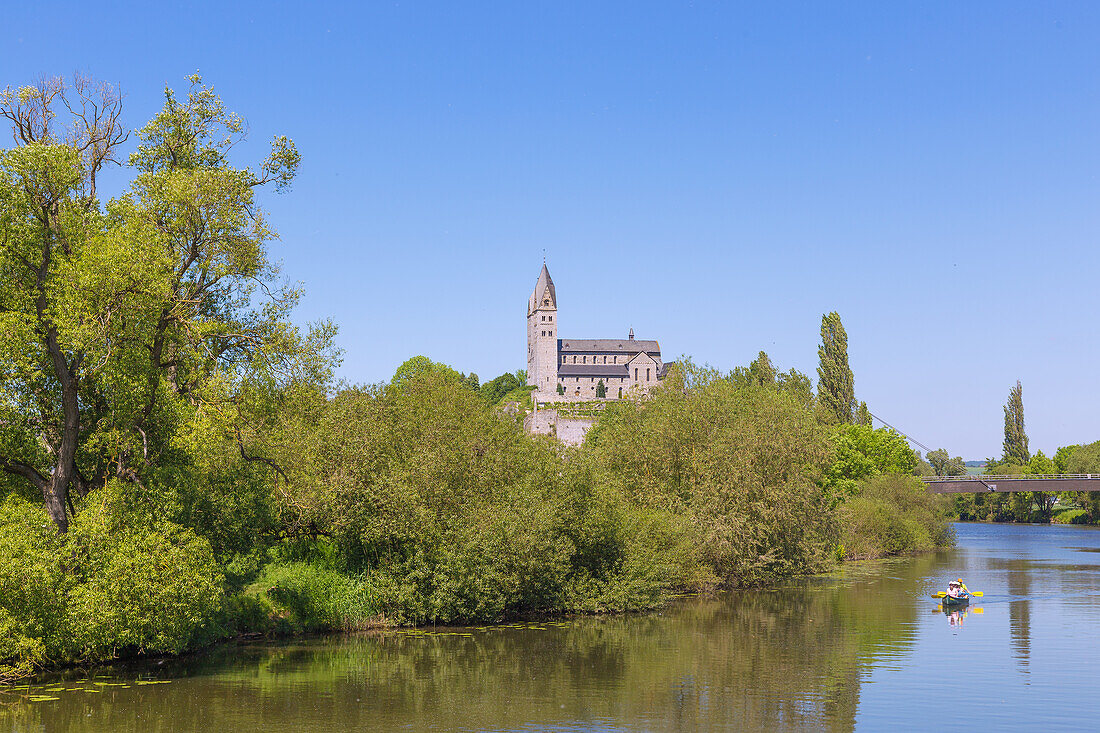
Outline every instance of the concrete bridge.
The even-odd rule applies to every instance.
[[[1100,491],[1100,474],[1057,474],[1053,475],[1013,475],[949,476],[932,476],[920,477],[933,493],[969,493],[1037,491],[1042,492],[1085,491]]]

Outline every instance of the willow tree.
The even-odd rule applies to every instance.
[[[1004,407],[1004,421],[1003,462],[1021,465],[1026,465],[1031,461],[1031,457],[1028,446],[1028,438],[1025,431],[1023,402],[1022,401],[1022,386],[1019,380],[1010,392],[1007,403]]]
[[[256,200],[256,191],[267,184],[283,190],[292,180],[300,159],[290,140],[278,136],[258,170],[232,165],[228,153],[245,135],[243,120],[225,108],[218,96],[193,75],[184,100],[166,89],[164,107],[137,135],[137,146],[127,161],[133,177],[122,196],[103,203],[96,183],[106,165],[119,162],[129,133],[121,123],[122,97],[116,89],[78,77],[69,85],[58,79],[0,93],[0,114],[11,123],[15,145],[0,152],[0,470],[41,492],[50,518],[63,533],[84,495],[113,478],[138,484],[186,443],[176,435],[194,412],[225,413],[241,374],[261,364],[272,370],[286,365],[299,341],[286,316],[298,293],[276,284],[277,270],[267,258],[266,245],[275,236]]]
[[[821,343],[818,350],[819,358],[818,377],[819,375],[818,397],[826,413],[841,424],[853,423],[854,386],[854,375],[849,365],[847,349],[848,342],[846,333],[838,313],[832,312],[822,316],[821,327]]]

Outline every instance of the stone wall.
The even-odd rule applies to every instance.
[[[584,440],[587,433],[596,423],[596,418],[586,417],[564,417],[559,415],[557,409],[547,408],[527,415],[524,420],[524,430],[530,434],[554,436],[561,442],[567,445],[580,445]]]

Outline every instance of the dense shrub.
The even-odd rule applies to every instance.
[[[836,542],[836,527],[829,498],[818,483],[829,457],[824,432],[810,411],[788,394],[763,387],[739,387],[710,373],[695,372],[685,379],[674,375],[646,401],[624,401],[610,406],[593,434],[591,448],[609,481],[617,483],[638,506],[669,511],[688,521],[699,547],[700,557],[716,579],[727,585],[757,584],[776,578],[826,568]]]
[[[608,565],[595,572],[584,564],[579,564],[571,575],[564,604],[566,610],[581,612],[625,611],[652,608],[663,602],[671,589],[703,589],[717,585],[717,579],[709,567],[702,562],[693,527],[687,518],[667,511],[623,506],[607,515],[615,523],[606,557]]]
[[[844,501],[838,508],[840,524],[842,528],[842,547],[846,557],[856,559],[915,553],[950,544],[953,535],[946,519],[949,500],[930,493],[920,481],[910,476],[894,474],[885,474],[870,479],[863,484],[857,494]]]
[[[310,429],[296,432],[310,438],[290,446],[304,468],[293,479],[294,502],[331,538],[335,553],[321,563],[359,577],[373,590],[373,601],[388,620],[404,623],[487,621],[566,610],[616,610],[652,606],[694,572],[688,523],[629,501],[618,484],[584,452],[566,451],[550,440],[529,438],[465,386],[459,373],[419,357],[403,365],[389,385],[345,390],[335,397]]]
[[[41,505],[10,495],[0,506],[0,681],[27,673],[46,662],[50,654],[55,652],[65,634],[65,601],[68,580],[62,568],[63,546]]]
[[[189,530],[167,521],[142,521],[127,513],[120,486],[112,483],[86,504],[66,535],[58,535],[40,506],[11,496],[0,507],[0,625],[5,629],[0,644],[0,660],[6,660],[8,675],[45,664],[109,659],[124,653],[175,653],[215,637],[220,631],[216,624],[223,602],[223,579],[207,542]]]
[[[70,633],[71,655],[83,659],[110,658],[122,649],[139,652],[176,653],[216,635],[215,621],[222,607],[224,578],[215,560],[209,543],[189,529],[167,521],[145,524],[111,504],[115,494],[108,488],[78,516],[65,540],[73,565],[73,585],[68,598],[68,614],[72,624]]]
[[[195,445],[180,449],[192,457],[147,484],[110,482],[84,500],[67,534],[59,536],[38,504],[11,493],[0,507],[0,652],[8,676],[71,660],[99,660],[136,652],[174,653],[225,635],[360,629],[380,624],[487,622],[565,612],[592,613],[652,608],[677,590],[743,586],[825,569],[839,556],[867,557],[927,550],[950,540],[939,503],[909,477],[882,473],[911,459],[885,431],[823,427],[804,399],[766,385],[743,386],[689,364],[646,399],[611,403],[582,448],[566,448],[548,438],[530,438],[492,407],[455,371],[419,357],[402,366],[390,384],[346,389],[331,397],[303,389],[294,408],[265,424],[265,459],[247,461],[245,447],[218,438],[216,427],[195,418],[178,434]]]

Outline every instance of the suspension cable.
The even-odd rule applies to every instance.
[[[926,454],[932,451],[930,448],[914,438],[888,423],[881,418],[868,411],[872,418],[879,420],[883,425],[897,432],[911,442],[922,448]]]

